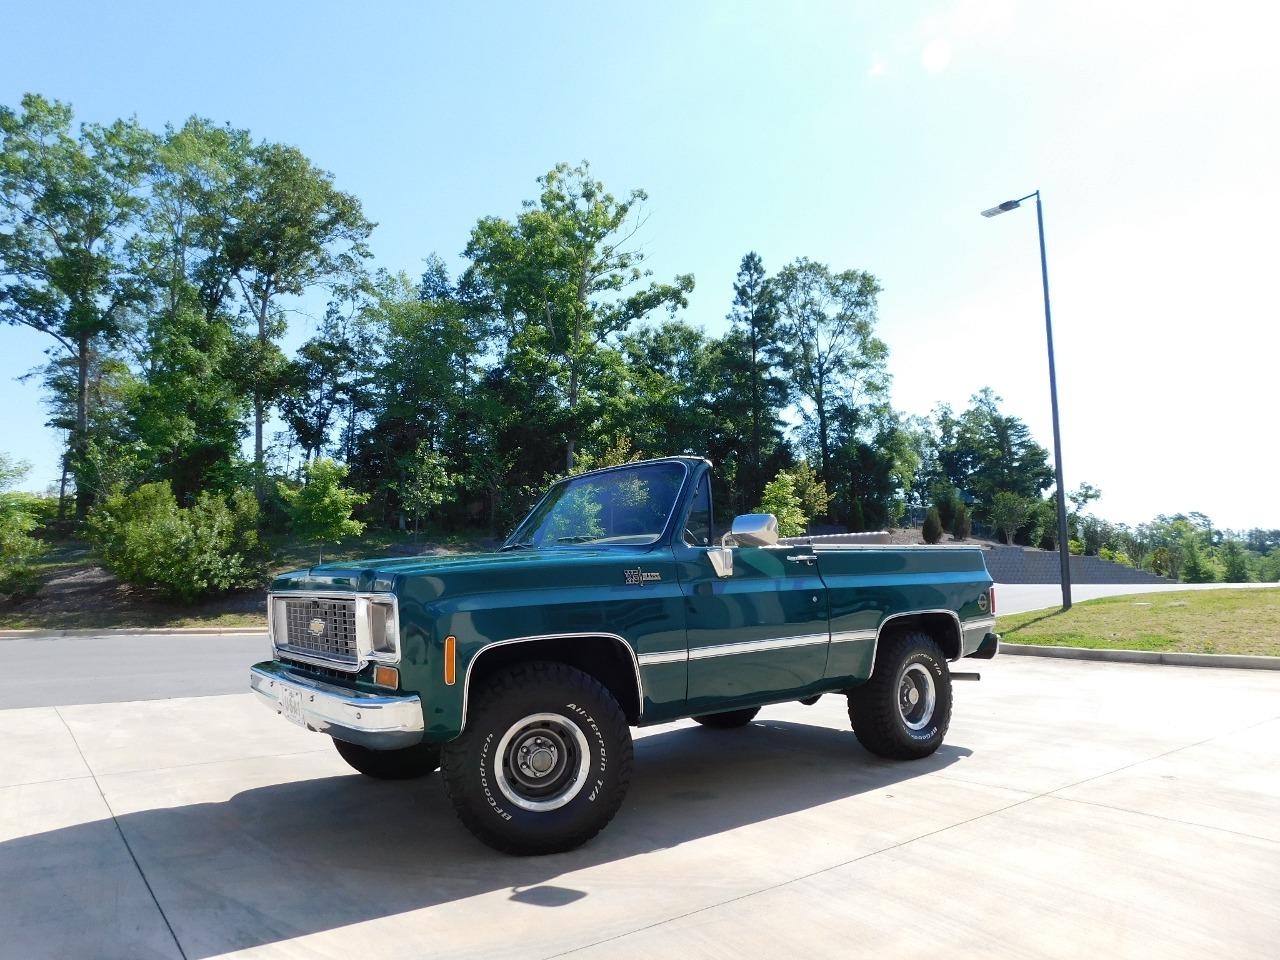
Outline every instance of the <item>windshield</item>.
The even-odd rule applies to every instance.
[[[571,478],[556,485],[514,532],[502,549],[534,549],[549,546],[573,544],[645,545],[657,542],[672,512],[686,472],[684,465],[677,462],[662,462],[617,469]]]

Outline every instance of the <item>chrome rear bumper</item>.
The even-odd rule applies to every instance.
[[[280,715],[286,711],[282,699],[295,692],[301,699],[301,712],[298,721],[308,729],[372,749],[396,749],[414,745],[422,740],[424,724],[421,702],[417,695],[379,695],[338,687],[302,676],[275,662],[267,661],[250,667],[250,688],[262,701]]]

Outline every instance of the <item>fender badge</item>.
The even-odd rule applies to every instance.
[[[644,583],[661,581],[661,574],[657,572],[646,572],[639,569],[626,569],[624,572],[624,582],[628,585],[639,585]]]
[[[980,611],[985,613],[988,608],[989,601],[986,593],[981,593],[976,601]]]

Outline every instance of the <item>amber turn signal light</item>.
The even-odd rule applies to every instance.
[[[456,636],[450,635],[444,639],[444,658],[443,677],[445,685],[454,685],[456,678]]]
[[[398,686],[398,668],[381,665],[376,665],[374,669],[373,680],[376,685],[394,688]]]

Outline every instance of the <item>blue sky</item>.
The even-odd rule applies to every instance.
[[[692,271],[698,281],[686,319],[720,331],[739,258],[755,248],[772,270],[798,255],[874,272],[882,281],[881,332],[890,345],[896,406],[918,414],[991,385],[1048,445],[1050,431],[1034,208],[986,221],[977,212],[1004,199],[1043,190],[1057,345],[1067,486],[1088,480],[1105,491],[1097,513],[1134,523],[1160,512],[1203,510],[1221,526],[1279,526],[1276,370],[1280,341],[1272,283],[1280,209],[1276,8],[1260,3],[1022,3],[1002,0],[891,4],[651,3],[607,10],[602,4],[302,4],[40,3],[8,8],[0,101],[12,105],[28,89],[71,102],[83,120],[135,115],[152,128],[198,113],[301,148],[366,205],[378,265],[415,272],[428,252],[455,257],[477,216],[513,213],[555,161],[587,159],[615,192],[642,185],[650,195],[643,245],[658,276]],[[0,327],[0,448],[33,463],[32,488],[56,479],[57,440],[44,428],[38,385],[13,379],[38,363],[46,340],[23,329]],[[303,311],[292,334],[299,340],[310,322]]]

